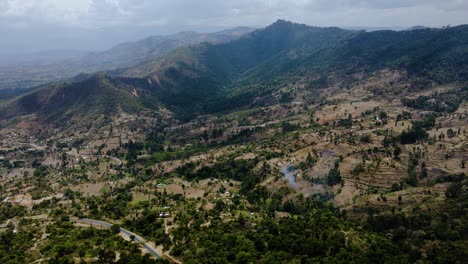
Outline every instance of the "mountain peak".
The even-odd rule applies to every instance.
[[[278,27],[291,26],[295,24],[294,22],[293,24],[293,22],[281,19],[278,19],[278,20],[274,22],[274,23],[269,26],[270,27]]]
[[[272,24],[294,24],[293,22],[281,19],[279,19]]]
[[[279,19],[272,24],[266,27],[265,29],[284,30],[297,29],[301,29],[312,28],[309,26],[304,24],[296,23],[289,21],[281,19]]]

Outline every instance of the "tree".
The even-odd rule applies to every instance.
[[[115,262],[116,255],[114,251],[107,250],[103,249],[101,249],[98,254],[98,257],[99,263],[110,264],[116,263]]]
[[[447,130],[447,137],[450,138],[454,137],[456,136],[456,132],[451,128]]]
[[[421,177],[424,178],[428,176],[428,170],[427,170],[425,162],[422,162],[421,165]]]
[[[364,167],[362,163],[359,163],[352,171],[352,175],[355,176],[359,175],[362,172],[364,172]]]
[[[366,134],[361,136],[360,141],[363,143],[371,143],[371,139],[369,134]]]
[[[339,164],[339,160],[336,161],[335,164],[334,168],[331,169],[327,175],[327,184],[331,186],[336,184],[341,183],[342,179],[340,172],[339,168],[338,170]]]
[[[451,183],[448,187],[445,193],[446,197],[449,198],[455,198],[459,197],[462,193],[463,189],[462,185],[459,183]]]
[[[400,159],[399,155],[401,154],[401,148],[399,146],[395,146],[393,153],[394,157],[395,160],[399,160]]]
[[[219,211],[219,212],[223,211],[226,207],[226,204],[221,200],[217,200],[215,206],[215,210]]]
[[[309,166],[313,166],[315,163],[315,159],[313,158],[312,157],[310,153],[308,153],[306,160],[306,161]]]
[[[120,232],[120,225],[114,224],[113,224],[110,229],[113,235],[114,234],[119,234]]]
[[[393,183],[391,187],[391,191],[394,192],[401,190],[400,185],[399,183]]]

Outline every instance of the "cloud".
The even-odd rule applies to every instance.
[[[16,21],[21,20],[29,23],[32,25],[37,22],[50,23],[62,23],[71,24],[86,16],[90,5],[85,1],[61,0],[0,0],[0,19],[3,21]]]
[[[354,23],[368,21],[368,25],[376,25],[376,23],[384,23],[388,25],[393,25],[415,21],[421,18],[420,25],[444,20],[446,24],[451,23],[455,24],[465,20],[462,11],[468,10],[468,1],[464,0],[357,0],[225,0],[174,0],[170,1],[162,0],[0,0],[0,20],[4,19],[31,21],[39,21],[45,23],[61,23],[86,27],[96,27],[121,24],[143,25],[160,24],[190,24],[199,25],[214,24],[231,26],[250,23],[264,25],[278,18],[288,18],[292,20],[312,24],[323,25],[327,24],[338,25],[343,20],[339,18],[351,14],[357,17],[352,18],[344,17],[345,22]],[[406,16],[405,10],[410,10],[416,12],[411,14],[411,19]],[[437,15],[435,20],[429,22],[428,15]],[[389,18],[387,14],[395,14]]]
[[[74,48],[101,49],[120,41],[130,41],[150,35],[171,33],[184,30],[211,31],[238,26],[264,27],[278,19],[283,19],[318,26],[372,26],[376,27],[391,26],[411,26],[416,25],[439,26],[450,24],[455,25],[468,23],[468,0],[297,0],[0,0],[0,34],[9,36],[9,38],[0,40],[0,51],[17,50],[19,46],[28,49],[42,49],[59,48],[63,46]],[[93,41],[87,36],[94,35]]]

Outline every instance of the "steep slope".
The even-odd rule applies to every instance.
[[[341,39],[345,39],[355,34],[355,32],[336,28],[325,28],[311,27],[306,25],[293,23],[282,20],[278,21],[263,29],[255,31],[237,40],[222,44],[207,46],[208,45],[195,46],[177,50],[163,58],[159,60],[151,60],[145,63],[129,68],[122,75],[134,77],[144,77],[159,73],[164,68],[171,64],[183,62],[189,65],[188,61],[196,60],[204,65],[196,65],[201,68],[209,67],[213,60],[219,59],[216,55],[222,57],[225,63],[228,63],[232,74],[240,75],[253,68],[258,67],[261,63],[284,56],[294,59],[316,51],[328,47]],[[182,52],[185,56],[179,56]]]
[[[443,83],[462,81],[468,81],[467,71],[468,67],[468,26],[460,26],[446,29],[428,29],[397,32],[393,31],[357,32],[314,52],[292,59],[283,58],[279,61],[269,61],[257,67],[244,77],[245,85],[264,82],[271,86],[276,84],[283,85],[303,79],[307,83],[313,82],[316,86],[319,77],[322,86],[326,85],[328,77],[332,76],[336,79],[349,81],[353,74],[366,74],[385,69],[391,69],[406,72],[410,78],[423,78],[428,83],[432,82]]]
[[[98,52],[77,56],[65,60],[52,60],[48,63],[34,63],[28,62],[15,64],[10,62],[8,66],[4,65],[0,68],[0,89],[11,88],[25,88],[34,86],[57,80],[69,78],[80,73],[91,73],[99,71],[106,71],[131,66],[152,59],[158,58],[165,55],[179,47],[207,42],[214,44],[224,43],[238,38],[253,31],[254,28],[244,27],[235,28],[212,33],[182,32],[166,36],[151,36],[145,39],[134,42],[123,43],[103,52]]]
[[[402,69],[413,75],[423,76],[439,82],[447,82],[459,80],[467,80],[466,70],[468,66],[468,26],[458,26],[453,28],[443,29],[427,29],[396,32],[392,31],[362,32],[346,42],[341,43],[318,54],[314,54],[304,60],[304,67],[319,66],[323,69],[340,68],[344,71],[357,70],[373,71],[377,69],[386,68]]]
[[[160,58],[151,60],[127,69],[114,71],[111,78],[104,78],[105,82],[124,89],[115,90],[118,98],[123,90],[127,96],[131,87],[137,87],[150,97],[153,105],[156,100],[174,112],[179,119],[186,120],[201,114],[231,111],[238,108],[272,104],[294,99],[291,95],[300,89],[300,93],[307,96],[300,98],[310,102],[310,96],[318,89],[332,87],[339,88],[364,79],[381,70],[391,70],[400,72],[405,86],[411,87],[414,82],[421,82],[417,89],[423,89],[434,83],[468,82],[468,26],[461,26],[443,29],[426,29],[396,32],[392,31],[380,31],[370,32],[345,30],[337,28],[320,28],[278,20],[274,24],[230,42],[215,45],[207,43],[179,48]],[[54,108],[63,109],[55,112],[71,113],[81,107],[74,107],[75,102],[63,105],[47,99],[57,92],[52,87],[24,96],[8,106],[20,111],[7,110],[1,115],[5,118],[20,114],[32,113],[36,108],[41,113],[53,112]],[[80,82],[65,87],[82,91],[81,86],[86,86],[86,75],[75,78]],[[81,106],[87,100],[77,100]],[[77,95],[70,98],[82,98]],[[109,107],[116,107],[115,103]]]
[[[180,47],[197,44],[205,42],[215,44],[229,42],[253,31],[254,29],[247,27],[240,27],[213,33],[182,32],[166,36],[152,36],[136,42],[131,42],[120,44],[104,52],[90,54],[79,61],[75,62],[77,65],[82,64],[81,68],[86,68],[86,72],[102,70],[109,70],[126,67],[151,59],[158,58]]]
[[[336,28],[325,28],[313,27],[302,24],[297,24],[282,20],[279,20],[264,29],[256,31],[249,35],[236,41],[220,45],[217,47],[238,70],[242,73],[266,61],[283,56],[287,56],[291,58],[302,56],[329,46],[343,38],[349,37],[354,32]]]
[[[125,112],[129,113],[141,111],[146,107],[157,108],[156,104],[149,93],[143,90],[129,86],[107,76],[101,75],[95,75],[85,80],[69,83],[61,83],[49,85],[21,96],[7,103],[0,108],[0,118],[7,119],[12,117],[31,114],[36,114],[40,119],[53,122],[57,122],[71,118],[91,118],[100,115],[111,115],[120,112]]]
[[[346,39],[355,34],[354,32],[336,28],[319,28],[279,20],[264,29],[258,30],[239,39],[223,44],[215,45],[205,44],[179,49],[158,60],[152,60],[124,71],[121,75],[131,78],[141,78],[150,80],[150,84],[157,92],[158,98],[167,105],[172,106],[182,116],[190,116],[197,113],[229,109],[238,100],[232,99],[228,103],[225,99],[226,88],[238,85],[252,69],[265,67],[267,63],[284,65],[286,61],[293,60],[324,48],[342,39]]]
[[[198,113],[223,111],[250,104],[255,101],[271,102],[271,96],[281,89],[290,85],[299,84],[312,88],[322,88],[353,80],[355,74],[363,76],[384,69],[394,69],[408,74],[408,80],[423,79],[425,83],[444,83],[468,80],[467,72],[468,62],[468,26],[462,26],[445,29],[427,29],[397,32],[393,31],[378,31],[372,32],[343,30],[338,28],[318,28],[279,20],[270,26],[228,43],[217,45],[200,45],[177,50],[159,60],[153,60],[126,70],[122,73],[125,77],[148,79],[149,86],[156,90],[160,100],[183,116],[190,116]]]
[[[20,95],[30,92],[37,88],[38,87],[31,87],[33,88],[21,89],[0,89],[0,104],[9,100]]]

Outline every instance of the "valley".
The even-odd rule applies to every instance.
[[[341,262],[365,263],[380,259],[379,263],[456,263],[466,257],[467,190],[466,186],[468,134],[467,26],[447,29],[425,29],[400,33],[388,32],[365,33],[334,28],[319,28],[278,20],[273,25],[227,43],[198,45],[176,49],[166,56],[111,73],[93,75],[86,79],[54,83],[0,104],[0,218],[0,229],[13,248],[8,254],[21,263],[331,263]],[[119,238],[117,226],[127,229],[152,242],[161,258],[139,252],[137,241]],[[116,226],[109,229],[75,228],[73,222],[93,218]],[[421,46],[421,39],[439,41],[438,52]],[[52,262],[61,255],[61,262]]]

